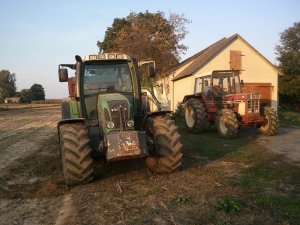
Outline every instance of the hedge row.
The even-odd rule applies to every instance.
[[[45,100],[37,100],[31,101],[31,104],[61,104],[61,100],[59,99],[47,99]]]

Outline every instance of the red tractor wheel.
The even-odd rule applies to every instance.
[[[265,124],[260,127],[260,132],[265,135],[270,136],[274,135],[278,132],[279,124],[278,118],[276,112],[272,109],[269,107],[265,107],[264,110],[265,122],[266,120]]]
[[[186,126],[189,132],[195,133],[202,132],[208,126],[207,115],[206,109],[204,105],[200,100],[196,99],[191,99],[187,101],[184,108],[184,114]]]
[[[236,137],[238,132],[238,122],[235,113],[230,109],[223,109],[218,112],[217,121],[217,125],[218,131],[221,137],[230,138]]]

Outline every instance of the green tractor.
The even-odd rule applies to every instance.
[[[181,164],[182,155],[181,150],[180,135],[173,121],[170,117],[170,111],[161,111],[159,104],[154,95],[148,95],[154,92],[150,82],[155,75],[155,65],[153,61],[143,62],[138,62],[128,55],[116,53],[102,53],[83,57],[75,56],[76,64],[59,64],[59,82],[68,82],[69,98],[63,100],[61,107],[62,119],[58,123],[58,131],[62,164],[64,179],[68,185],[74,185],[87,183],[93,179],[93,161],[97,155],[103,155],[106,161],[116,161],[143,157],[149,170],[155,173],[170,173],[177,169]],[[68,68],[75,70],[75,77],[68,77]],[[153,112],[153,105],[157,106]]]

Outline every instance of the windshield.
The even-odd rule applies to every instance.
[[[212,86],[214,87],[218,87],[226,93],[229,94],[241,93],[241,90],[239,76],[237,75],[213,75]]]
[[[90,65],[86,65],[84,71],[84,80],[83,78],[84,86],[84,95],[104,93],[121,92],[127,92],[131,93],[133,91],[132,87],[132,83],[131,79],[130,72],[128,65],[125,61],[121,63],[117,63],[111,64],[106,63],[104,64]]]
[[[112,93],[121,93],[126,95],[130,95],[133,91],[132,82],[130,71],[127,62],[114,62],[113,64],[110,62],[99,62],[101,63],[90,65],[85,65],[84,69],[83,84],[83,89],[84,99],[86,112],[88,118],[97,119],[97,99],[99,94]]]

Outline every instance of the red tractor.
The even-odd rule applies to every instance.
[[[266,135],[275,135],[279,129],[279,124],[276,112],[268,106],[263,106],[261,103],[261,94],[257,93],[242,93],[242,87],[243,83],[240,82],[239,71],[227,70],[221,71],[213,71],[212,74],[199,77],[195,79],[195,94],[185,96],[183,100],[184,108],[184,115],[187,128],[190,132],[197,133],[206,129],[208,125],[216,123],[219,133],[222,137],[229,138],[235,137],[237,134],[240,126],[250,126],[259,128],[261,132]]]

